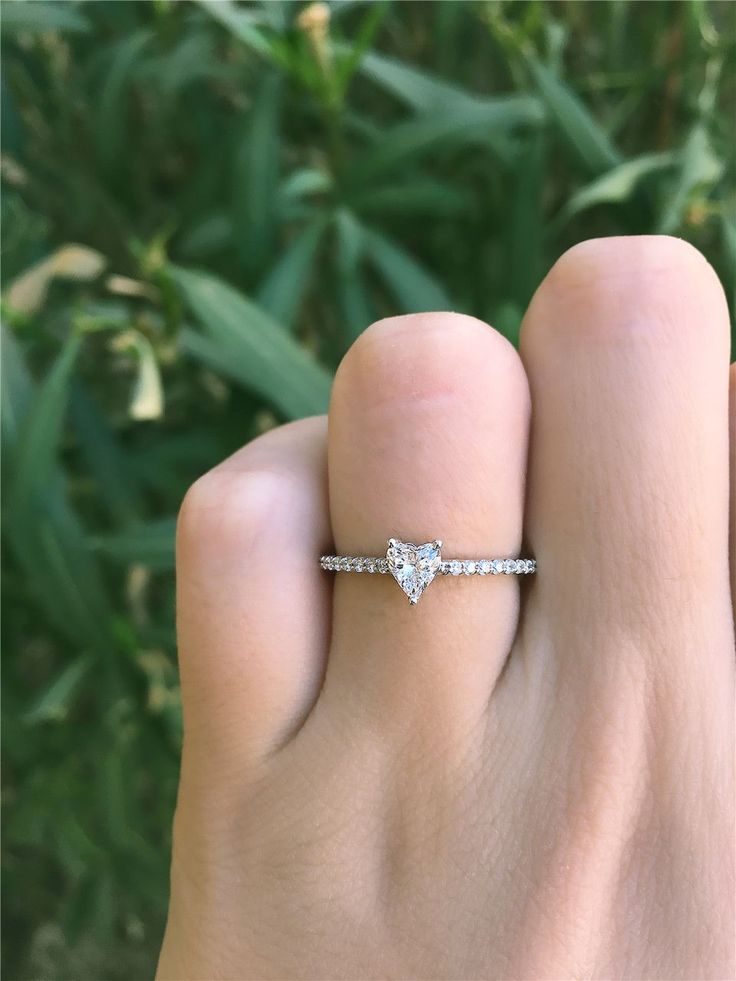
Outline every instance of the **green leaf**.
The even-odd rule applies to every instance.
[[[417,112],[427,113],[450,109],[468,103],[476,104],[482,100],[460,88],[397,60],[372,51],[364,53],[359,68],[361,73]]]
[[[523,313],[520,307],[511,301],[504,301],[497,309],[493,318],[493,325],[497,331],[502,334],[513,344],[518,347],[519,336]]]
[[[76,645],[83,643],[106,655],[110,653],[109,606],[99,570],[91,557],[79,522],[67,499],[64,482],[55,461],[71,374],[79,340],[69,340],[37,394],[11,335],[5,334],[3,338],[2,374],[3,414],[3,457],[11,476],[3,485],[5,520],[3,524],[3,534],[18,565],[26,578],[29,590],[44,613],[60,632]]]
[[[443,286],[399,245],[375,230],[364,229],[364,239],[366,255],[381,274],[386,284],[393,294],[403,312],[419,312],[452,309],[452,304]]]
[[[194,259],[212,255],[230,246],[234,239],[232,216],[219,211],[212,211],[186,231],[179,242],[177,247],[179,255]]]
[[[18,345],[13,336],[3,324],[0,336],[2,341],[0,368],[2,372],[2,383],[0,387],[0,396],[2,407],[0,418],[2,426],[2,442],[3,462],[6,458],[11,466],[12,457],[20,442],[23,421],[30,410],[33,400],[33,387]]]
[[[388,10],[388,0],[373,0],[366,15],[359,27],[353,43],[342,56],[338,58],[337,77],[338,90],[343,94],[380,26]],[[332,47],[337,50],[337,45]]]
[[[351,203],[356,211],[365,215],[391,215],[412,216],[425,215],[431,218],[454,216],[469,212],[473,205],[473,195],[465,188],[446,182],[415,176],[413,180],[381,185],[374,188],[368,187],[354,197]]]
[[[236,241],[242,262],[248,271],[260,270],[273,245],[276,234],[277,195],[280,161],[280,122],[282,95],[282,81],[276,74],[266,76],[257,95],[250,115],[246,118],[234,159],[232,200]]]
[[[70,704],[92,664],[91,658],[85,654],[74,659],[39,695],[23,716],[23,721],[28,725],[34,725],[44,721],[64,719],[69,712]]]
[[[543,238],[543,190],[545,185],[546,151],[548,141],[542,132],[536,132],[530,139],[525,153],[521,155],[510,181],[508,199],[509,209],[502,228],[503,243],[498,272],[502,275],[494,277],[494,270],[489,270],[488,280],[497,284],[488,299],[492,303],[500,297],[504,298],[508,304],[523,308],[527,305],[541,278]]]
[[[170,266],[172,278],[181,291],[184,300],[204,328],[204,335],[184,330],[181,339],[184,349],[264,398],[279,409],[290,419],[324,412],[329,399],[330,377],[327,371],[262,310],[227,284],[205,273]]]
[[[110,55],[107,70],[99,93],[94,130],[94,136],[98,159],[109,172],[117,174],[124,165],[124,149],[128,136],[128,127],[120,124],[128,118],[128,102],[133,71],[143,52],[153,38],[153,33],[148,29],[142,29],[125,38],[117,44]]]
[[[82,339],[76,335],[71,335],[68,339],[39,392],[24,422],[10,485],[10,499],[23,502],[34,500],[46,490],[55,464],[68,400],[70,380]]]
[[[383,175],[441,148],[455,148],[466,145],[488,145],[504,164],[510,164],[515,156],[514,134],[518,128],[537,125],[542,119],[538,103],[534,98],[522,96],[510,96],[475,104],[470,102],[446,111],[421,116],[383,131],[377,145],[365,151],[351,176],[353,185],[370,185]]]
[[[254,51],[267,58],[271,58],[273,54],[273,47],[267,36],[261,29],[264,19],[263,15],[256,11],[245,9],[228,0],[195,0],[201,8],[217,21],[239,40]]]
[[[288,328],[292,327],[311,280],[315,260],[326,225],[325,219],[319,219],[298,234],[284,251],[276,264],[267,276],[256,297],[258,304],[278,322]]]
[[[682,152],[680,169],[674,188],[668,197],[668,202],[661,217],[658,231],[663,234],[672,234],[681,226],[684,216],[693,194],[697,192],[706,193],[724,174],[724,162],[715,154],[706,126],[702,123],[697,123],[692,129]]]
[[[3,33],[17,33],[38,34],[54,32],[89,32],[90,22],[68,2],[60,3],[45,2],[43,0],[7,0],[2,5],[2,16],[0,20],[0,27]]]
[[[337,267],[337,297],[341,314],[344,321],[348,341],[352,341],[375,319],[374,312],[361,264],[364,254],[364,239],[363,228],[351,212],[343,208],[336,213],[335,220]]]
[[[619,203],[629,199],[641,180],[653,173],[671,168],[676,160],[674,153],[666,152],[643,155],[624,162],[575,192],[561,211],[558,221],[564,222],[587,208],[603,203]]]
[[[602,127],[598,124],[580,98],[533,55],[528,60],[529,69],[552,119],[585,168],[595,174],[604,172],[618,166],[622,161],[621,156]]]
[[[92,541],[98,551],[123,564],[140,564],[155,570],[169,570],[174,568],[176,518],[172,516],[135,526],[124,532],[97,537]]]
[[[140,505],[140,495],[135,475],[128,455],[123,449],[117,435],[108,421],[99,402],[92,398],[83,384],[77,379],[71,394],[70,411],[71,422],[87,469],[96,486],[96,495],[100,503],[116,524],[128,524],[136,518]]]
[[[328,193],[334,186],[330,175],[324,171],[314,168],[301,168],[289,175],[283,182],[279,190],[279,196],[283,205],[314,195]]]

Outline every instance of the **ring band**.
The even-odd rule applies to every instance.
[[[324,555],[320,557],[320,566],[324,571],[366,573],[391,574],[409,598],[410,604],[415,605],[423,592],[436,575],[466,576],[509,575],[531,574],[536,572],[536,560],[522,558],[442,559],[441,552],[442,542],[438,539],[420,546],[391,538],[385,556],[364,556]]]

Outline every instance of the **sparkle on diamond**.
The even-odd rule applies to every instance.
[[[389,571],[408,597],[411,604],[416,604],[424,591],[440,569],[441,557],[439,544],[435,542],[416,545],[391,539],[386,554],[386,561]]]

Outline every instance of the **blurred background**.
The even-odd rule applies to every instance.
[[[3,521],[4,974],[7,979],[141,979],[151,977],[165,914],[169,840],[181,734],[173,610],[173,533],[178,503],[190,482],[245,441],[284,420],[325,411],[332,372],[352,340],[378,316],[428,309],[456,309],[487,319],[515,343],[524,306],[550,265],[569,244],[596,235],[663,232],[688,238],[714,263],[732,301],[736,268],[734,10],[732,3],[682,2],[330,2],[27,2],[2,2]]]

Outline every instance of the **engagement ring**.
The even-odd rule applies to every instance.
[[[321,568],[328,571],[343,572],[391,574],[407,596],[411,605],[415,605],[424,591],[437,574],[454,576],[527,574],[536,572],[536,560],[516,558],[457,559],[443,560],[441,554],[442,541],[438,540],[418,545],[390,538],[385,557],[324,555],[320,559]]]

